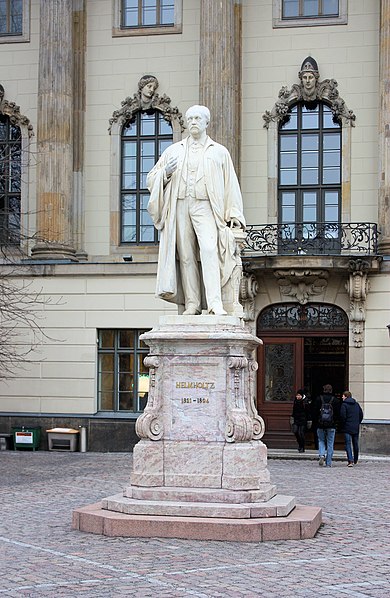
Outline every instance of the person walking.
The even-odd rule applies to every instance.
[[[331,467],[333,455],[336,430],[340,409],[340,402],[333,394],[333,387],[329,384],[323,385],[323,393],[316,398],[313,407],[313,419],[316,423],[317,427],[319,458],[319,465],[322,466]]]
[[[305,434],[306,430],[311,428],[312,422],[311,420],[310,405],[305,395],[305,391],[302,389],[297,390],[293,405],[292,414],[290,420],[292,426],[292,430],[296,438],[298,445],[298,452],[302,453],[305,452]]]
[[[344,391],[342,396],[343,402],[340,409],[340,425],[341,429],[344,434],[345,446],[348,462],[348,467],[352,467],[357,464],[359,455],[359,431],[360,425],[363,419],[363,412],[360,405],[352,396],[351,391]]]

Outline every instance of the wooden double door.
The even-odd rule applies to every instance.
[[[329,333],[308,332],[292,335],[277,333],[262,333],[257,332],[264,344],[258,348],[258,376],[257,385],[258,411],[265,421],[266,429],[264,441],[270,448],[296,448],[296,440],[291,432],[289,420],[292,412],[292,405],[297,389],[304,388],[307,395],[313,399],[322,393],[323,384],[331,384],[335,395],[341,398],[342,392],[348,388],[348,332]],[[315,448],[315,433],[307,432],[307,448]],[[342,448],[342,438],[338,434],[335,447]]]

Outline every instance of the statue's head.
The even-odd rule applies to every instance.
[[[311,101],[316,98],[316,90],[317,82],[319,78],[319,72],[317,63],[313,57],[309,56],[303,61],[299,75],[300,81],[301,79],[302,96],[304,100]]]
[[[193,136],[199,136],[206,130],[208,125],[210,121],[210,112],[208,108],[204,106],[200,105],[194,105],[189,108],[186,112],[185,116],[189,133]]]

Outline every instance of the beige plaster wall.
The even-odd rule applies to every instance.
[[[382,274],[370,277],[370,289],[368,294],[366,316],[364,352],[365,376],[365,388],[364,403],[366,419],[377,420],[390,420],[390,340],[387,326],[390,322],[390,262],[384,262]]]
[[[303,60],[310,54],[318,61],[321,79],[332,78],[337,80],[340,95],[356,116],[356,126],[352,131],[352,161],[351,165],[352,195],[352,221],[377,222],[378,99],[378,52],[379,2],[369,2],[362,0],[348,1],[348,25],[272,29],[272,9],[274,0],[262,0],[260,11],[258,0],[244,0],[243,5],[243,97],[242,144],[243,148],[242,185],[248,223],[267,223],[267,133],[263,126],[262,113],[272,108],[277,99],[280,88],[299,82],[298,73]]]
[[[115,110],[119,109],[123,100],[136,92],[139,79],[145,74],[152,74],[157,76],[160,85],[158,91],[160,95],[167,94],[183,114],[190,105],[199,102],[198,86],[199,80],[198,50],[199,46],[199,2],[195,0],[183,1],[183,25],[181,34],[140,36],[136,37],[112,37],[112,0],[90,0],[88,4],[88,41],[86,71],[87,75],[86,157],[85,180],[86,208],[86,250],[89,255],[107,255],[109,251],[110,229],[109,211],[110,201],[110,137],[108,131],[109,120]]]
[[[34,279],[32,289],[41,290],[44,304],[39,307],[38,321],[46,336],[42,338],[42,343],[32,355],[32,361],[3,383],[0,398],[0,412],[53,413],[81,413],[92,414],[96,412],[97,330],[105,328],[150,328],[157,324],[160,315],[173,312],[170,304],[154,298],[155,274],[139,277],[101,276],[89,277],[54,277]],[[20,342],[24,344],[31,334],[29,330],[21,330]]]

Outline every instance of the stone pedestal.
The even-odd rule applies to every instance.
[[[237,540],[236,534],[246,541],[270,539],[313,537],[321,522],[321,509],[300,507],[301,516],[297,517],[295,497],[277,495],[267,467],[267,449],[261,440],[264,433],[264,424],[255,407],[253,372],[258,368],[253,356],[261,341],[245,330],[240,319],[232,316],[168,316],[160,319],[159,326],[141,337],[151,349],[144,363],[150,368],[148,405],[135,426],[141,440],[135,448],[130,483],[121,494],[104,499],[101,504],[75,511],[73,525],[78,529],[111,535],[176,537]],[[295,524],[285,526],[292,518]],[[232,538],[226,537],[228,529]],[[263,533],[265,523],[268,531]],[[269,527],[273,520],[274,528]]]

